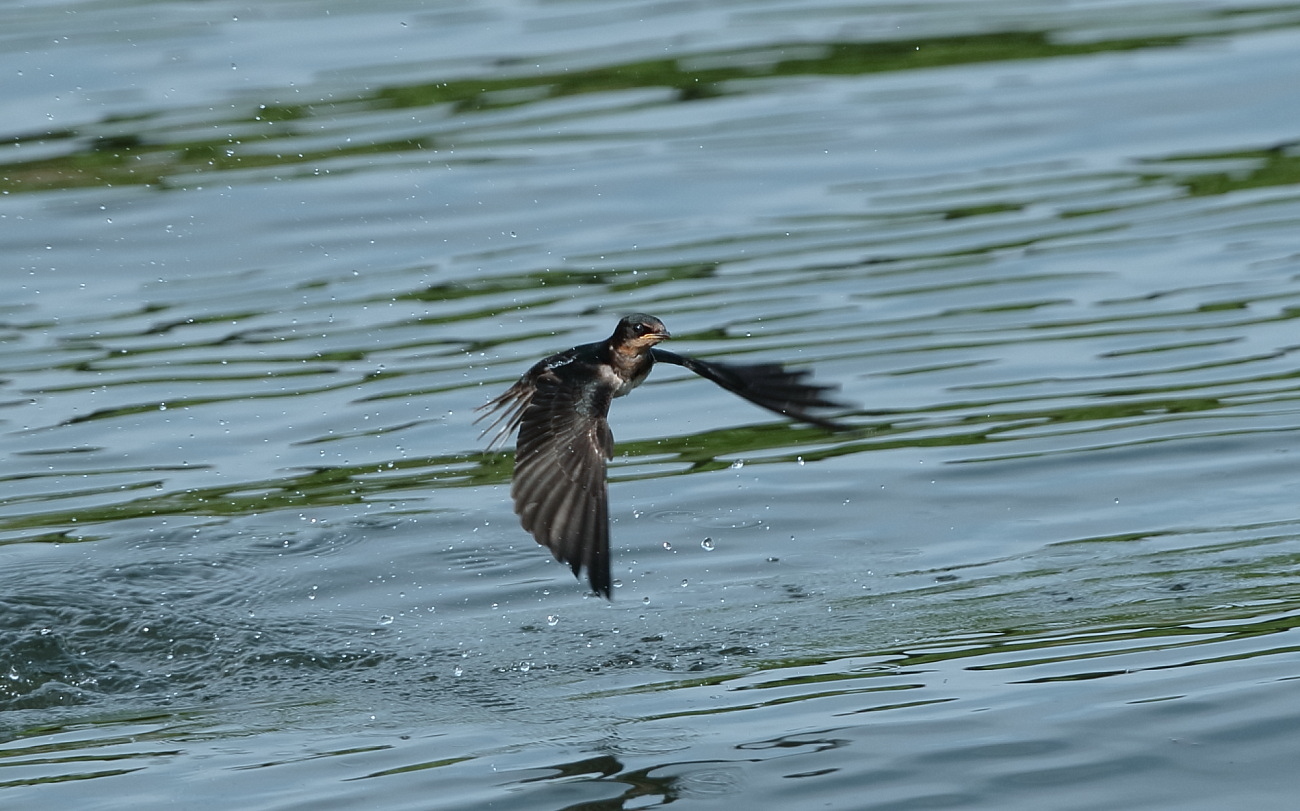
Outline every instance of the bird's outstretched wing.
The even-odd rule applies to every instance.
[[[804,370],[790,370],[778,363],[738,364],[705,361],[654,347],[651,351],[655,361],[679,365],[764,408],[799,420],[830,429],[842,429],[846,427],[831,420],[809,413],[809,409],[830,408],[845,408],[844,404],[829,399],[826,394],[837,387],[804,382],[810,373]]]
[[[505,421],[505,426],[494,442],[519,426],[512,491],[515,509],[523,526],[560,561],[568,564],[576,577],[585,567],[592,590],[609,598],[611,588],[606,460],[612,457],[613,438],[606,418],[615,389],[612,384],[582,384],[569,374],[571,367],[542,368],[484,406],[495,410],[506,409],[487,429]]]
[[[480,439],[495,430],[495,434],[488,442],[489,450],[507,438],[520,424],[537,388],[538,381],[545,376],[558,382],[560,374],[568,373],[568,377],[572,378],[572,369],[565,369],[576,363],[578,352],[587,347],[576,347],[569,350],[552,355],[538,362],[504,392],[474,410],[484,412],[474,420],[475,424],[489,418],[494,417],[479,435]]]

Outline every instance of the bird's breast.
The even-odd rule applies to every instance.
[[[648,364],[639,369],[626,371],[621,375],[613,369],[606,369],[605,373],[609,382],[613,388],[613,397],[623,396],[641,384],[648,375],[650,368]]]

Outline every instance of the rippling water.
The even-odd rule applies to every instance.
[[[55,3],[0,8],[3,144],[0,148],[0,481],[0,806],[88,808],[361,808],[617,808],[744,803],[787,808],[1292,808],[1296,789],[1300,525],[1295,476],[1300,409],[1300,4],[937,4],[574,2],[168,4]],[[510,453],[483,450],[471,413],[542,355],[603,336],[629,310],[662,316],[677,352],[808,365],[853,403],[844,434],[785,422],[677,369],[664,369],[612,412],[615,601],[594,599],[517,526],[508,501]]]

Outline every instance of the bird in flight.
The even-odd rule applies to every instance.
[[[535,364],[507,390],[478,408],[484,412],[475,423],[497,414],[480,436],[501,428],[488,444],[489,449],[519,428],[512,488],[513,505],[524,529],[560,561],[568,564],[577,578],[585,567],[592,590],[611,599],[606,461],[612,459],[614,442],[607,418],[612,399],[626,394],[643,382],[657,361],[681,366],[754,403],[775,412],[833,430],[844,427],[807,410],[844,407],[825,396],[836,387],[803,382],[810,372],[788,370],[779,363],[745,365],[707,361],[670,352],[655,346],[672,336],[659,318],[634,313],[621,319],[610,338],[556,353]]]

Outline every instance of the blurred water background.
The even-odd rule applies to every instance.
[[[1300,577],[1297,447],[1300,413],[1300,4],[1283,2],[923,2],[547,0],[196,3],[74,1],[0,4],[0,807],[19,809],[636,809],[658,807],[929,809],[1293,809],[1300,786]],[[612,604],[593,597],[518,527],[509,503],[510,452],[484,452],[472,411],[544,354],[603,337],[631,310],[663,317],[680,353],[807,365],[855,405],[841,435],[779,419],[677,369],[665,368],[611,414],[620,450],[610,470],[616,588]]]

